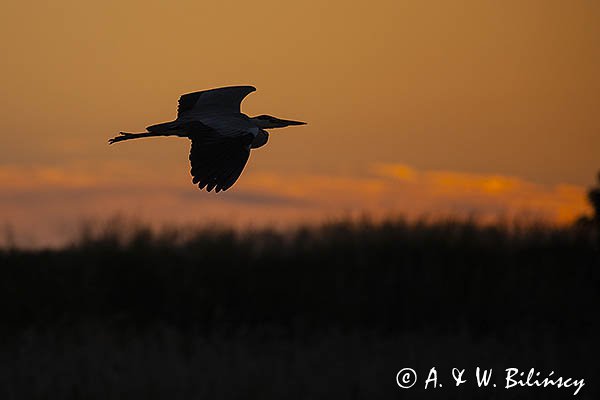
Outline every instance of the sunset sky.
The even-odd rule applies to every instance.
[[[223,222],[237,226],[296,223],[356,214],[385,215],[400,213],[410,216],[476,215],[482,217],[528,216],[563,223],[589,211],[584,197],[600,166],[600,2],[590,0],[426,1],[211,1],[20,1],[4,0],[0,17],[0,225],[13,228],[22,243],[48,245],[64,237],[83,219],[105,219],[118,213],[154,223]],[[188,161],[189,140],[178,138],[153,138],[108,146],[106,141],[120,131],[142,131],[147,125],[174,119],[179,94],[216,87],[251,83],[259,89],[246,98],[241,110],[251,116],[264,113],[310,123],[306,126],[273,131],[268,146],[254,151],[240,181],[226,193],[203,193],[191,184]]]

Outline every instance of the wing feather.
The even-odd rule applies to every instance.
[[[192,137],[191,149],[189,158],[191,165],[191,174],[193,177],[193,183],[198,185],[200,189],[205,189],[210,192],[214,189],[217,193],[222,190],[224,191],[230,188],[237,180],[241,174],[249,158],[250,152],[250,146],[254,135],[248,134],[249,135],[232,138],[226,138],[218,142],[207,142],[200,138],[196,138]]]
[[[244,98],[250,93],[257,89],[252,86],[232,86],[185,94],[180,97],[178,105],[178,119],[187,115],[202,112],[208,112],[215,111],[231,113],[240,113],[240,105]]]

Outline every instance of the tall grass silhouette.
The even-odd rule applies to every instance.
[[[400,392],[393,379],[397,370],[408,365],[424,371],[430,367],[533,367],[592,379],[597,351],[600,255],[594,226],[553,227],[538,225],[481,226],[473,222],[445,221],[430,223],[391,219],[378,224],[365,219],[279,232],[267,229],[241,232],[222,228],[154,230],[113,221],[101,230],[90,226],[68,247],[51,250],[4,249],[0,253],[0,309],[2,315],[0,387],[1,398],[71,398],[351,398],[430,397],[431,391]],[[565,391],[521,389],[505,394],[508,398],[564,398]],[[489,398],[490,393],[447,388],[445,398]],[[590,383],[577,397],[597,397],[598,388]]]

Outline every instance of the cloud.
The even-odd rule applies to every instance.
[[[404,193],[409,193],[412,198],[426,202],[431,210],[446,211],[450,210],[468,212],[485,215],[493,214],[504,217],[517,216],[543,219],[550,222],[567,223],[572,221],[588,209],[585,199],[586,188],[580,186],[564,184],[552,185],[544,185],[511,176],[468,173],[452,171],[417,171],[401,164],[376,165],[372,170],[377,175],[401,182]]]
[[[372,171],[376,174],[382,176],[390,177],[411,182],[415,180],[417,176],[418,172],[414,169],[406,165],[402,164],[376,164],[372,167]]]
[[[589,210],[585,198],[585,188],[569,184],[543,185],[517,177],[445,171],[418,170],[403,164],[375,164],[363,176],[330,175],[303,173],[247,172],[230,191],[219,194],[200,192],[185,179],[176,179],[167,173],[160,176],[139,166],[123,164],[93,165],[79,163],[62,167],[50,166],[0,166],[0,223],[10,224],[30,245],[60,243],[73,233],[73,229],[85,219],[103,220],[117,214],[127,215],[154,224],[189,224],[215,222],[238,227],[264,225],[286,226],[354,215],[368,214],[375,218],[400,214],[409,218],[454,216],[463,217],[473,216],[482,220],[520,218],[541,219],[554,223],[568,223]]]

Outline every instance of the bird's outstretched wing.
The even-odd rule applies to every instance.
[[[182,95],[179,100],[178,107],[178,118],[199,113],[210,112],[235,113],[240,113],[240,106],[243,99],[250,93],[256,90],[254,86],[231,86],[186,94]]]
[[[208,142],[198,137],[191,137],[192,142],[190,154],[189,158],[191,163],[191,173],[193,177],[193,183],[198,185],[200,189],[205,189],[210,192],[214,188],[217,193],[229,189],[237,180],[241,174],[249,158],[252,139],[254,135],[248,134],[249,135],[232,138],[226,138],[218,142]]]

